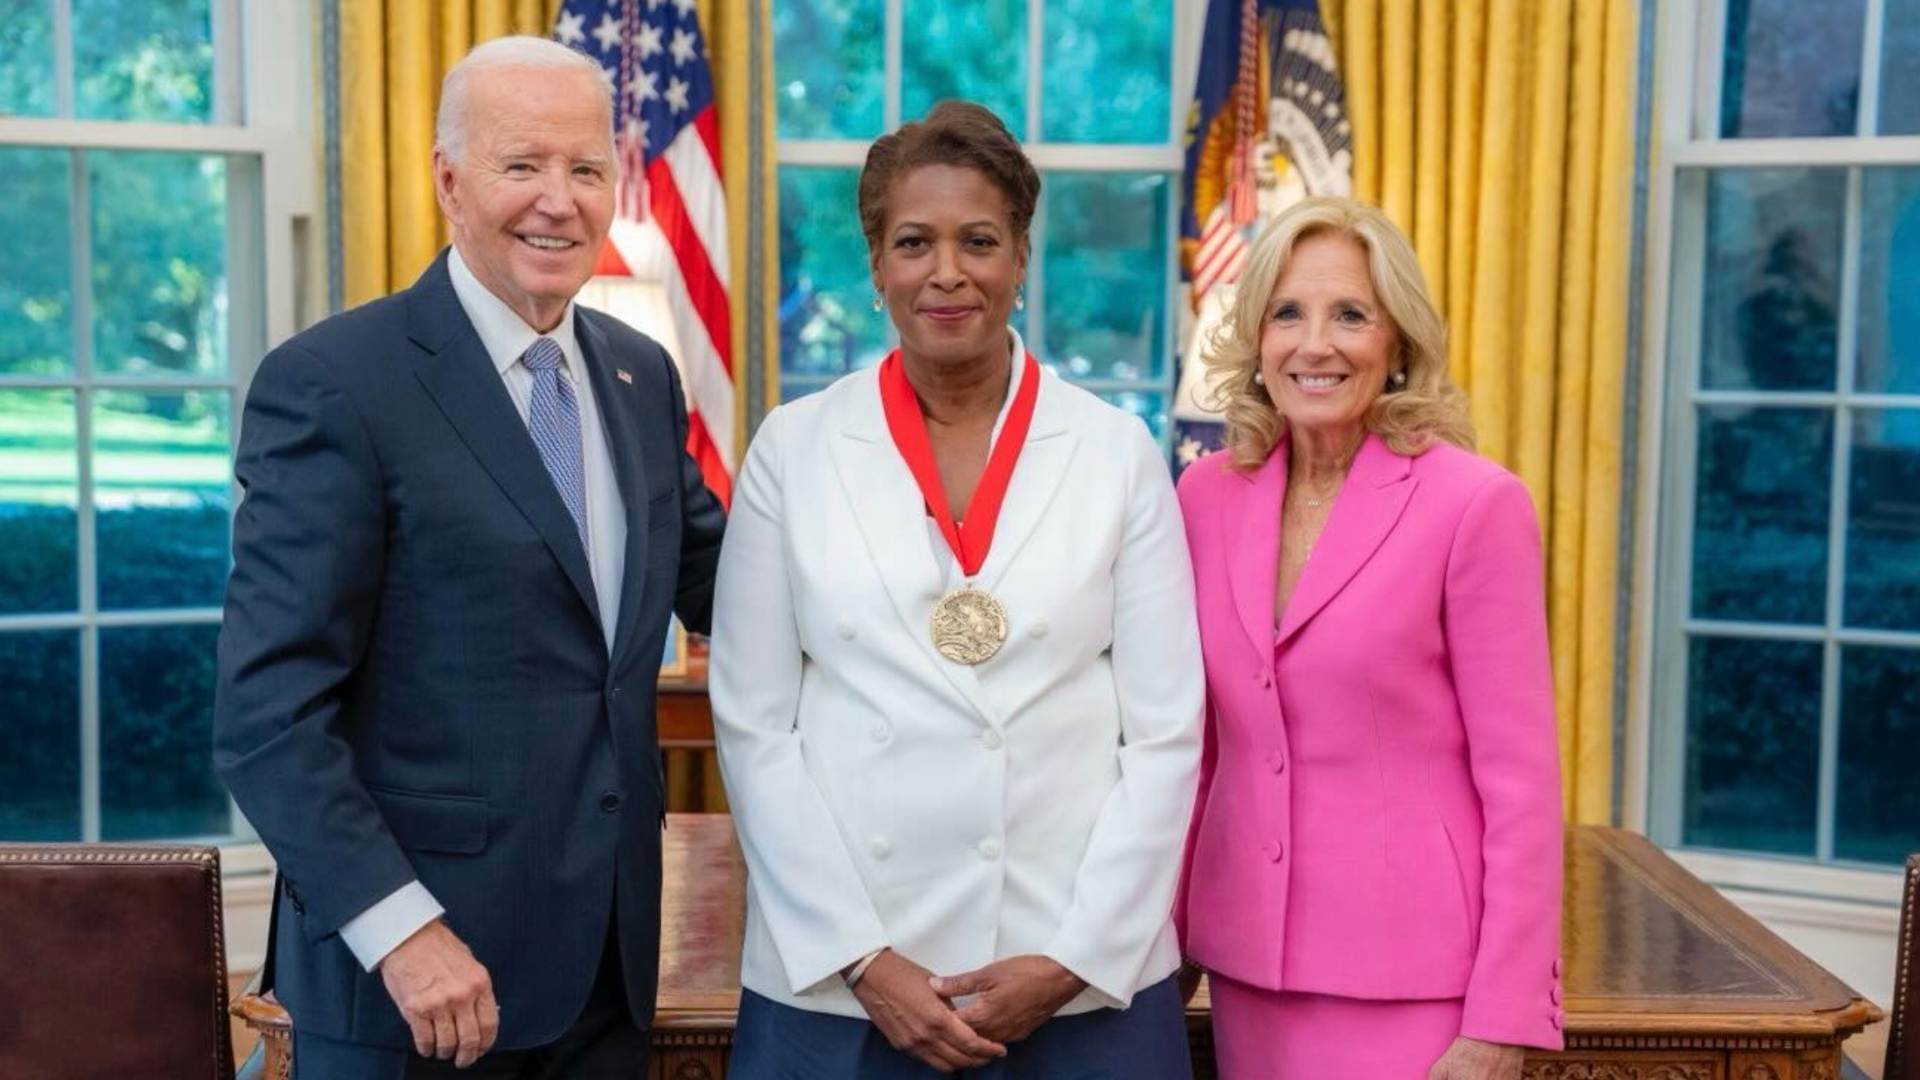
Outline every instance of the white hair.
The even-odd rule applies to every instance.
[[[457,162],[464,158],[470,119],[467,106],[468,82],[476,72],[505,69],[575,70],[589,74],[608,107],[610,142],[612,137],[613,85],[604,69],[585,54],[549,38],[526,35],[516,35],[492,39],[474,47],[446,73],[442,84],[435,128],[436,145],[448,159]]]

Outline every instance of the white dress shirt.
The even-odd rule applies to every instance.
[[[570,382],[579,406],[587,515],[588,557],[606,645],[610,653],[617,623],[624,569],[627,523],[606,434],[575,332],[575,308],[570,302],[559,324],[545,335],[560,345],[564,359],[561,376]],[[496,368],[523,422],[527,421],[533,387],[533,372],[518,361],[540,334],[474,277],[456,246],[449,251],[449,273],[456,296]],[[341,937],[365,969],[371,972],[390,951],[445,911],[418,880],[410,882],[343,925]]]

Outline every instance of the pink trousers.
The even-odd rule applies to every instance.
[[[1460,999],[1397,1001],[1367,1000],[1257,988],[1215,975],[1209,981],[1216,1058],[1222,1080],[1426,1080],[1429,1070],[1459,1034],[1463,1005]]]

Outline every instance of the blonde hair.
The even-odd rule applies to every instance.
[[[1208,404],[1224,413],[1233,467],[1245,471],[1260,467],[1278,443],[1286,423],[1264,386],[1254,381],[1260,370],[1260,345],[1268,303],[1297,244],[1308,237],[1328,232],[1348,237],[1365,249],[1371,283],[1394,328],[1397,344],[1392,371],[1405,371],[1405,386],[1381,393],[1369,407],[1363,423],[1397,454],[1416,455],[1440,441],[1471,450],[1475,440],[1465,394],[1448,379],[1445,324],[1431,301],[1418,260],[1407,237],[1377,208],[1348,198],[1315,197],[1294,204],[1265,227],[1253,245],[1224,318],[1209,337],[1204,357],[1214,383]]]

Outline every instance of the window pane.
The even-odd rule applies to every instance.
[[[1699,411],[1695,525],[1692,565],[1692,614],[1700,618],[1810,624],[1823,623],[1825,616],[1833,431],[1832,413],[1821,409],[1702,407]]]
[[[1683,844],[1806,855],[1814,853],[1823,646],[1817,643],[1695,638],[1689,648],[1687,756]]]
[[[1920,631],[1920,409],[1860,410],[1855,413],[1851,465],[1846,578],[1845,619],[1850,626]]]
[[[1862,177],[1862,245],[1860,269],[1860,343],[1856,384],[1860,391],[1870,393],[1920,393],[1920,167],[1865,170]]]
[[[124,840],[227,835],[233,831],[227,795],[212,769],[211,730],[217,625],[106,628],[100,629],[102,838]]]
[[[1159,379],[1166,370],[1167,236],[1168,177],[1164,174],[1100,173],[1050,173],[1042,188],[1047,210],[1042,279],[1046,299],[1044,351],[1037,355],[1071,377]]]
[[[1115,143],[1151,143],[1168,141],[1170,120],[1170,51],[1173,5],[1165,0],[1046,0],[1042,83],[1043,137],[1048,141]]]
[[[228,566],[230,405],[226,392],[144,393],[101,391],[92,412],[99,599],[101,609],[212,606],[220,605]]]
[[[1885,6],[1882,37],[1881,83],[1878,122],[1878,134],[1920,134],[1920,4],[1907,0],[1895,0]]]
[[[209,0],[149,0],[133,5],[120,0],[72,0],[77,116],[82,118],[174,122],[206,122],[211,119],[213,60]]]
[[[775,0],[772,10],[778,137],[869,139],[882,134],[884,98],[884,5],[881,0]]]
[[[53,0],[0,0],[0,115],[33,116],[51,116],[54,111],[54,74],[51,17]]]
[[[1900,865],[1909,853],[1920,849],[1920,785],[1913,781],[1920,772],[1920,649],[1847,647],[1841,655],[1839,782],[1837,790],[1835,854],[1841,858]]]
[[[1143,391],[1110,391],[1098,395],[1104,400],[1141,418],[1157,441],[1163,441],[1168,422],[1167,397],[1164,393]]]
[[[857,170],[834,168],[786,167],[780,168],[781,366],[783,373],[836,375],[877,362],[890,348],[891,325],[884,313],[873,311],[867,247],[858,223],[856,194]]]
[[[71,154],[67,150],[17,147],[0,148],[0,175],[6,176],[6,198],[0,201],[0,229],[9,240],[6,273],[0,273],[0,374],[31,375],[61,375],[72,369]]]
[[[75,399],[72,390],[0,390],[0,552],[0,615],[74,611],[77,606],[77,464]]]
[[[140,151],[100,151],[87,154],[91,203],[94,352],[96,369],[112,374],[221,375],[227,370],[226,163],[223,157]]]
[[[1865,0],[1726,0],[1726,24],[1720,129],[1723,137],[1855,135]]]
[[[1838,293],[1845,196],[1844,169],[1716,169],[1710,178],[1704,285],[1702,385],[1710,389],[1832,390],[1836,379]]]
[[[902,118],[908,120],[921,118],[939,101],[952,98],[971,100],[994,111],[1016,137],[1025,138],[1025,95],[1028,40],[1026,0],[1008,0],[998,3],[952,3],[947,0],[903,0]]]
[[[0,753],[0,841],[72,841],[81,839],[81,811],[78,635],[75,631],[0,632],[0,670],[8,673],[0,682],[0,716],[5,717],[4,753]]]

